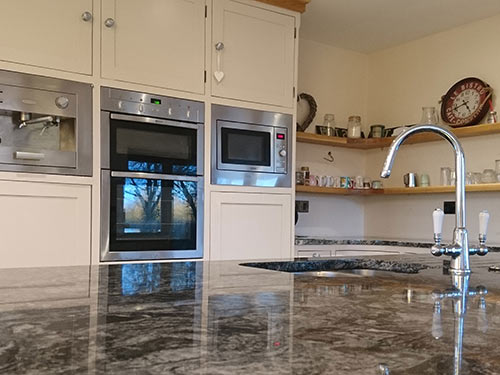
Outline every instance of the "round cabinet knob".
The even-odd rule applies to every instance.
[[[112,18],[107,18],[104,23],[105,26],[109,28],[113,27],[115,23],[115,20]]]
[[[286,150],[283,149],[279,151],[279,155],[282,157],[286,157],[287,153]]]
[[[86,11],[82,13],[81,17],[83,21],[88,22],[92,20],[92,13],[88,11]]]
[[[222,51],[224,48],[224,43],[222,42],[217,42],[215,45],[215,49],[218,51]]]
[[[69,103],[69,98],[68,98],[64,96],[60,96],[56,98],[55,101],[56,106],[61,109],[65,109],[68,107]]]

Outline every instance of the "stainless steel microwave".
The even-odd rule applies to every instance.
[[[266,187],[291,187],[291,164],[290,159],[292,143],[290,139],[292,134],[292,115],[268,112],[217,105],[212,105],[212,139],[211,180],[212,184],[223,185],[257,186]]]

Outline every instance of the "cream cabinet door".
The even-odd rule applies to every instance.
[[[0,23],[2,31],[0,33],[0,60],[78,73],[91,74],[92,70],[92,31],[93,15],[92,0],[2,0],[0,6]]]
[[[294,52],[295,18],[290,16],[239,3],[231,0],[214,0],[213,17],[212,66],[212,95],[222,97],[287,107],[292,107],[294,99]]]
[[[91,186],[9,181],[0,181],[0,237],[1,241],[0,252],[0,268],[55,266],[78,265],[90,265],[91,257]]]
[[[211,192],[210,250],[209,248],[210,260],[249,259],[271,259],[290,258],[292,254],[291,234],[292,224],[291,195],[271,194],[251,194],[241,193]]]
[[[205,51],[205,0],[102,0],[102,18],[101,22],[102,34],[102,76],[106,78],[197,93],[204,93]]]

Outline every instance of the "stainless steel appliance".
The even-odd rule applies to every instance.
[[[204,103],[109,88],[101,88],[101,137],[102,141],[101,170],[101,261],[122,260],[188,258],[201,258],[203,253],[203,177]]]
[[[290,156],[292,152],[292,144],[291,140],[293,120],[291,115],[231,107],[219,105],[212,105],[212,135],[211,184],[272,187],[291,187],[291,167]]]
[[[21,73],[0,70],[0,170],[12,171],[92,176],[92,86],[88,84]]]

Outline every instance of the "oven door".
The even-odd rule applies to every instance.
[[[101,261],[127,260],[189,258],[201,258],[203,242],[203,178],[194,176],[180,176],[145,173],[119,172],[102,170],[102,193],[101,202],[102,218]]]
[[[239,123],[217,120],[217,169],[221,170],[238,171],[244,171],[274,173],[274,151],[274,127],[242,123]]]
[[[106,112],[102,112],[102,168],[117,171],[125,171],[182,175],[203,175],[203,124],[191,123],[140,116],[128,115]]]

